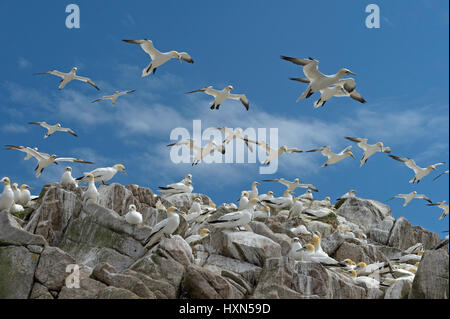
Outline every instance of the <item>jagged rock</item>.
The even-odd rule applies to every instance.
[[[164,250],[175,260],[184,266],[187,266],[194,262],[194,258],[192,254],[192,249],[182,237],[178,235],[176,235],[171,238],[163,238],[159,244],[159,248]]]
[[[56,290],[58,291],[62,288],[69,273],[66,272],[66,267],[72,264],[76,264],[75,259],[60,249],[55,247],[46,247],[42,253],[39,262],[38,266],[36,270],[35,276],[38,281],[50,290]]]
[[[14,246],[7,246],[5,247],[0,247],[0,299],[26,299],[29,297],[33,284],[34,275],[39,259],[39,255],[31,253],[29,250],[24,247]]]
[[[26,226],[25,230],[38,235],[42,235],[52,246],[57,246],[60,242],[63,236],[64,231],[72,218],[77,218],[81,212],[82,206],[81,191],[78,187],[73,191],[68,191],[58,184],[51,184],[47,189],[44,195],[43,195],[41,203],[38,209],[34,211],[30,218],[30,222]]]
[[[348,258],[356,262],[364,262],[367,264],[378,262],[388,261],[384,254],[378,250],[377,246],[369,245],[357,245],[353,243],[344,242],[340,246],[336,252],[334,256],[337,261],[342,261]]]
[[[393,227],[391,233],[388,243],[389,246],[405,250],[410,247],[419,242],[423,244],[425,249],[431,249],[441,241],[440,237],[436,234],[424,229],[420,226],[412,226],[410,222],[403,217],[398,218]]]
[[[59,247],[71,255],[80,263],[93,267],[99,262],[107,262],[120,271],[128,267],[136,260],[144,255],[146,251],[142,244],[126,234],[116,232],[97,223],[94,217],[90,216],[81,217],[72,221],[64,235],[63,239]]]
[[[441,249],[441,250],[426,251],[423,256],[414,279],[411,290],[409,295],[409,299],[449,299],[449,256],[447,251]]]
[[[222,277],[208,270],[195,265],[191,265],[187,267],[186,273],[182,282],[182,296],[186,298],[195,299],[234,299],[238,298],[235,293],[229,282]]]
[[[349,221],[354,223],[358,225],[363,229],[364,233],[368,233],[370,229],[379,224],[387,216],[393,216],[389,207],[381,203],[371,200],[366,200],[355,197],[353,198],[349,198],[336,210],[336,214],[345,217]]]
[[[91,276],[96,279],[108,285],[109,286],[113,286],[117,288],[122,288],[130,291],[142,298],[149,299],[155,299],[155,296],[147,287],[141,280],[136,277],[130,275],[117,273],[117,272],[113,267],[106,263],[100,263],[95,267]]]
[[[387,245],[389,240],[390,233],[394,225],[395,221],[394,217],[388,216],[387,216],[377,225],[373,228],[370,229],[369,236],[370,239],[383,245]]]
[[[326,237],[330,236],[333,232],[334,231],[332,225],[328,224],[318,221],[310,221],[312,222],[308,223],[307,229],[311,232],[315,231],[319,231],[321,233],[322,237]]]
[[[137,278],[141,280],[149,290],[153,292],[157,299],[175,299],[177,296],[177,289],[166,281],[154,279],[148,276],[143,273],[135,271],[128,269],[123,272],[123,274],[132,276]]]
[[[229,230],[215,231],[211,236],[211,245],[216,253],[233,258],[254,264],[259,266],[263,266],[267,258],[277,257],[281,257],[281,246],[268,238],[251,232],[233,232]]]
[[[107,287],[105,284],[91,278],[90,277],[92,273],[92,269],[83,266],[79,268],[80,274],[79,288],[74,287],[70,288],[66,286],[62,287],[57,299],[91,299],[96,298],[100,291]]]
[[[22,228],[16,221],[13,216],[6,211],[0,211],[0,245],[6,246],[7,245],[15,245],[19,246],[26,245],[45,246],[48,245],[46,241],[42,236],[38,235],[34,235],[22,229]]]
[[[140,297],[128,290],[121,288],[117,288],[113,286],[108,287],[104,288],[97,294],[97,299],[140,299]]]
[[[263,223],[254,221],[249,223],[249,225],[255,234],[256,234],[269,238],[280,245],[282,250],[282,255],[284,256],[288,254],[290,250],[291,246],[291,238],[285,234],[281,234],[275,233],[266,225]]]
[[[54,298],[47,288],[39,283],[37,282],[35,282],[32,289],[29,299],[54,299]]]
[[[406,278],[399,278],[395,283],[388,288],[387,289],[385,293],[384,299],[408,299],[408,297],[412,287],[412,283]]]
[[[350,243],[352,243],[356,245],[361,245],[361,241],[355,238],[350,238],[344,237],[341,233],[337,232],[334,232],[330,237],[324,238],[323,239],[321,243],[322,248],[328,255],[333,256],[336,252],[339,247],[345,242]]]
[[[215,254],[211,254],[208,258],[204,267],[206,268],[209,266],[214,266],[222,270],[227,270],[237,274],[243,277],[247,282],[253,286],[256,286],[257,282],[262,270],[262,268],[252,264],[235,259]]]

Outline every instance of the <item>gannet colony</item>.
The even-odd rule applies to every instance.
[[[290,180],[276,177],[248,183],[248,188],[235,191],[241,198],[231,198],[229,203],[215,203],[207,194],[194,193],[194,175],[180,177],[181,181],[162,186],[156,191],[137,185],[107,184],[127,172],[123,163],[87,171],[83,176],[72,176],[72,168],[67,166],[60,180],[46,185],[31,196],[30,186],[2,177],[3,191],[0,196],[0,298],[61,299],[100,298],[104,299],[121,298],[188,298],[260,299],[269,298],[337,298],[364,299],[449,298],[449,270],[448,239],[409,223],[405,217],[394,218],[388,205],[373,200],[358,198],[356,190],[350,190],[335,201],[327,196],[318,198],[319,185],[310,185],[294,175]],[[246,139],[242,131],[220,127],[219,131],[225,135],[222,145],[212,141],[202,148],[193,139],[171,143],[168,147],[186,147],[193,155],[192,165],[199,165],[208,154],[225,153],[225,145],[236,139],[244,141],[250,152],[259,147],[268,154],[264,164],[289,156],[304,156],[308,153],[319,152],[327,159],[323,167],[356,158],[351,145],[336,154],[329,145],[309,150],[284,146],[274,150],[267,142]],[[349,97],[361,103],[367,102],[356,89],[355,73],[343,67],[335,75],[325,75],[318,70],[319,61],[313,58],[281,57],[285,60],[301,67],[306,78],[291,78],[308,86],[297,101],[320,95],[313,107],[322,107],[334,97]],[[361,168],[374,156],[388,156],[415,171],[410,183],[418,183],[446,163],[439,163],[422,168],[412,159],[389,154],[395,152],[380,141],[372,145],[365,137],[342,137],[356,144],[362,151]],[[150,64],[142,70],[142,78],[151,75],[172,59],[194,64],[193,58],[186,52],[171,51],[163,53],[156,49],[151,40],[122,40],[140,46],[151,58]],[[48,154],[33,146],[5,145],[5,149],[25,153],[25,160],[37,160],[35,177],[39,178],[50,165],[66,162],[94,165],[88,160]],[[221,104],[229,98],[243,104],[242,112],[253,112],[246,94],[232,94],[233,86],[229,85],[218,91],[211,86],[188,93],[201,92],[212,96],[211,109],[220,111]],[[430,195],[414,193],[395,195],[392,199],[403,199],[406,207],[413,199],[422,200],[431,218],[445,219],[450,210],[446,201],[434,201]],[[61,78],[58,89],[64,89],[73,79],[100,89],[91,79],[77,75],[77,68],[73,67],[69,74],[55,70],[43,73]],[[45,140],[54,134],[77,135],[72,129],[40,121],[28,123],[46,128]],[[133,99],[132,89],[97,98],[93,102],[108,100],[120,104],[120,98]],[[272,191],[261,194],[257,188],[281,183],[287,188],[281,197]],[[442,178],[446,171],[435,177],[435,183],[448,182]],[[299,189],[304,193],[298,196],[293,193]]]

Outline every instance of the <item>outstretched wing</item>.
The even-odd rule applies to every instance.
[[[56,70],[51,70],[53,71],[39,73],[33,74],[36,75],[42,75],[47,74],[54,75],[59,77],[64,78],[64,77],[66,74]]]
[[[120,96],[132,93],[136,91],[137,90],[127,90],[129,91],[120,92],[119,95]]]
[[[81,160],[76,158],[57,158],[56,157],[55,162],[72,162],[88,164],[94,164],[93,162]]]
[[[152,41],[147,39],[143,39],[145,40],[123,40],[123,41],[128,43],[137,44],[141,46],[141,47],[151,58],[153,60],[159,55],[161,54],[154,46]]]
[[[50,125],[49,125],[45,122],[28,122],[28,124],[39,125],[47,129],[48,130],[50,129]]]
[[[78,137],[78,136],[74,131],[69,128],[60,128],[59,131],[66,132],[76,137]]]
[[[185,94],[190,94],[199,92],[203,92],[214,97],[217,97],[219,95],[220,91],[213,89],[210,85],[210,87],[200,89],[188,92]]]
[[[49,154],[41,153],[29,147],[20,146],[12,145],[6,145],[7,149],[10,150],[17,150],[25,153],[32,156],[39,161],[42,160],[46,159],[46,155],[48,155]]]
[[[74,79],[84,82],[89,84],[98,90],[100,90],[100,89],[90,78],[78,76],[75,76]]]
[[[244,94],[231,94],[230,93],[229,98],[234,100],[238,100],[243,104],[247,111],[249,110],[249,102],[247,98]]]
[[[318,67],[319,61],[311,58],[306,59],[300,58],[296,58],[284,56],[281,56],[282,59],[288,61],[297,65],[303,66],[303,71],[304,73],[310,81],[316,80],[321,78],[325,76],[322,73],[318,71]]]
[[[298,148],[288,148],[286,151],[286,153],[290,154],[293,153],[303,153],[303,150],[302,150]]]

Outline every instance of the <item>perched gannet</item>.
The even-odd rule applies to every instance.
[[[432,203],[432,201],[425,195],[421,194],[417,194],[417,191],[414,191],[408,194],[399,194],[389,199],[388,201],[398,198],[401,198],[405,200],[403,207],[405,207],[414,199],[421,199],[425,200],[430,203]]]
[[[120,171],[126,175],[127,175],[127,173],[124,165],[122,164],[117,164],[112,167],[100,168],[98,168],[88,173],[84,173],[84,176],[82,177],[77,178],[78,183],[85,183],[88,181],[87,174],[93,174],[95,178],[95,182],[100,183],[100,182],[104,184],[110,180]]]
[[[351,190],[336,200],[338,201],[344,199],[352,198],[356,197],[356,195],[357,191],[355,190]]]
[[[313,207],[324,208],[329,208],[329,209],[333,208],[333,205],[331,203],[331,198],[328,196],[327,195],[324,199],[319,201],[319,200],[313,202]]]
[[[72,168],[70,167],[66,167],[64,172],[61,178],[60,184],[64,187],[75,186],[73,187],[78,187],[78,183],[72,176]]]
[[[366,103],[366,100],[355,90],[356,86],[356,81],[352,78],[348,78],[346,79],[342,79],[337,82],[335,86],[326,87],[320,91],[321,95],[320,99],[315,102],[314,105],[315,108],[321,107],[325,105],[327,101],[333,97],[349,97],[361,103]],[[309,79],[299,78],[290,78],[291,80],[298,81],[304,83],[310,83]]]
[[[305,208],[302,202],[300,201],[294,196],[293,199],[293,204],[289,212],[288,219],[290,219],[301,215],[301,214]]]
[[[147,241],[148,246],[152,247],[163,235],[166,237],[171,237],[173,233],[177,230],[180,222],[180,215],[181,213],[176,207],[172,206],[167,209],[167,218],[156,224],[152,229],[152,231]]]
[[[46,129],[47,129],[47,133],[45,134],[44,139],[47,138],[56,132],[65,132],[69,133],[74,136],[77,137],[77,135],[74,131],[69,128],[64,128],[58,123],[54,125],[50,125],[45,122],[30,122],[27,124],[39,125]]]
[[[6,210],[9,211],[11,207],[14,203],[14,194],[11,188],[10,181],[9,177],[4,177],[0,182],[3,183],[4,187],[3,192],[0,196],[0,211]]]
[[[313,232],[313,243],[308,244],[297,252],[299,257],[300,261],[308,261],[313,262],[320,263],[327,266],[347,266],[343,265],[334,259],[328,256],[322,249],[320,245],[320,240],[317,232]]]
[[[218,228],[233,228],[247,225],[252,219],[255,205],[259,203],[259,201],[256,197],[250,200],[249,207],[239,211],[231,213],[226,214],[222,216],[216,220],[208,222],[209,224],[213,225]]]
[[[200,241],[210,235],[210,230],[206,228],[202,228],[204,229],[201,229],[199,234],[195,234],[188,237],[184,240],[190,245],[194,245],[198,243]]]
[[[204,147],[199,147],[195,145],[193,139],[188,139],[190,140],[182,141],[178,142],[167,145],[168,147],[181,146],[185,146],[186,148],[194,153],[192,166],[197,165],[207,156],[212,154],[216,152],[220,152],[221,154],[225,154],[225,147],[222,145],[218,145],[213,139]]]
[[[258,197],[260,201],[262,201],[266,199],[270,199],[269,200],[274,198],[274,192],[272,191],[268,191],[267,194],[262,194],[258,196],[260,197]]]
[[[356,271],[358,275],[366,276],[370,275],[375,272],[387,266],[387,263],[385,262],[378,262],[367,265],[366,263],[362,262],[361,262],[356,265],[355,270]]]
[[[192,174],[187,174],[184,179],[180,181],[180,183],[184,183],[184,182],[188,181],[192,182]]]
[[[410,247],[404,251],[407,254],[417,254],[419,251],[424,250],[424,246],[423,243],[418,243]]]
[[[204,221],[208,216],[209,212],[211,211],[207,209],[203,210],[201,205],[202,199],[200,198],[195,198],[188,212],[188,214],[184,214],[182,215],[185,219],[187,223],[191,223],[195,222],[200,223]]]
[[[262,181],[265,182],[278,182],[286,186],[288,191],[292,192],[298,188],[307,188],[312,190],[316,192],[318,192],[318,189],[312,185],[310,184],[300,184],[299,179],[300,178],[294,178],[296,179],[292,182],[288,181],[283,178],[278,178],[280,179],[264,180]]]
[[[31,187],[25,184],[24,184],[20,186],[20,197],[19,202],[16,203],[23,206],[27,206],[28,204],[32,199],[32,197],[30,191]]]
[[[228,144],[235,139],[239,139],[244,141],[245,145],[248,147],[251,152],[253,152],[253,148],[252,144],[256,144],[256,142],[251,140],[250,140],[243,135],[243,130],[240,128],[233,130],[226,127],[217,128],[225,134],[225,138],[222,143],[224,145]]]
[[[380,141],[373,145],[367,144],[368,140],[367,138],[363,138],[345,137],[345,138],[349,140],[357,143],[358,147],[365,151],[364,152],[364,153],[360,163],[360,167],[362,167],[372,155],[374,155],[376,152],[389,153],[392,151],[389,147],[384,147],[384,143]]]
[[[314,198],[312,193],[310,189],[307,189],[305,193],[298,197],[299,202],[300,201],[309,207],[311,207],[313,202],[314,202]]]
[[[290,192],[286,190],[283,197],[281,197],[270,199],[263,200],[262,202],[268,206],[276,210],[276,211],[280,211],[284,209],[290,209],[292,206],[294,202],[293,201],[293,197]]]
[[[89,179],[89,183],[88,188],[85,193],[84,191],[83,197],[83,201],[87,202],[91,201],[95,203],[98,203],[99,193],[95,185],[95,178],[93,174],[89,173],[85,176]]]
[[[18,185],[17,183],[13,183],[11,186],[11,188],[14,194],[14,202],[17,204],[19,204],[21,196],[21,193],[18,187]]]
[[[331,152],[331,147],[329,146],[324,146],[326,147],[310,150],[306,152],[314,152],[321,151],[322,155],[328,158],[328,161],[321,166],[322,167],[326,167],[330,165],[335,164],[341,161],[347,157],[351,157],[356,160],[356,159],[353,153],[351,152],[352,146],[349,146],[337,154]]]
[[[434,177],[434,181],[438,179],[444,175],[447,174],[448,175],[449,174],[449,170],[445,171],[439,175],[435,178]]]
[[[255,181],[255,182],[252,183],[252,188],[250,192],[249,190],[249,199],[258,198],[259,200],[259,194],[257,186],[261,186],[261,184]]]
[[[347,277],[352,278],[356,284],[362,284],[368,289],[375,289],[380,287],[380,282],[374,278],[365,276],[358,276],[356,269],[352,269],[347,271],[343,274],[347,276]]]
[[[291,232],[295,235],[312,235],[312,233],[308,231],[305,225],[301,225],[295,228],[290,229]]]
[[[296,237],[291,240],[291,248],[288,254],[288,257],[290,257],[296,260],[301,260],[302,256],[301,252],[302,246],[299,238]]]
[[[391,261],[394,261],[400,263],[405,263],[414,264],[421,261],[422,257],[424,253],[424,249],[423,251],[422,249],[418,251],[417,254],[410,254],[404,255],[398,258],[391,259]]]
[[[110,100],[112,101],[112,105],[114,106],[118,98],[118,97],[135,92],[135,90],[128,90],[123,92],[115,91],[114,95],[104,96],[93,101],[91,102],[93,103],[104,100]]]
[[[274,149],[271,148],[268,143],[264,142],[257,142],[257,146],[258,145],[267,153],[267,157],[262,163],[262,165],[268,165],[273,161],[279,158],[281,155],[286,154],[296,153],[300,153],[304,152],[301,149],[297,148],[289,148],[285,145],[281,146],[278,150]]]
[[[249,192],[247,191],[243,191],[242,193],[241,191],[241,196],[239,200],[238,201],[239,206],[239,210],[241,210],[245,209],[249,207]]]
[[[150,56],[151,60],[149,66],[142,70],[142,77],[147,76],[152,73],[155,73],[158,68],[172,59],[177,59],[181,62],[182,60],[192,64],[195,62],[188,53],[184,52],[171,51],[163,53],[157,50],[154,46],[152,41],[147,39],[142,40],[122,40],[125,42],[140,45],[143,50]]]
[[[166,195],[170,195],[186,193],[192,193],[193,189],[192,182],[187,180],[183,183],[177,183],[168,185],[165,187],[159,187],[160,190],[162,194]]]
[[[100,88],[89,78],[76,75],[77,68],[73,67],[71,71],[69,73],[65,73],[55,70],[52,71],[39,73],[38,73],[34,75],[39,75],[48,74],[57,76],[62,78],[59,87],[60,90],[64,88],[67,84],[73,80],[76,80],[84,82],[89,84],[98,90],[100,90]]]
[[[160,199],[159,198],[155,205],[155,208],[158,210],[166,212],[167,211],[164,205],[162,204]]]
[[[449,213],[449,205],[445,203],[447,202],[445,201],[443,201],[441,202],[429,204],[426,206],[436,206],[442,209],[443,211],[443,212],[439,219],[441,220],[445,218]]]
[[[392,155],[388,155],[395,160],[405,163],[406,166],[411,169],[415,172],[415,177],[409,182],[412,183],[419,183],[422,179],[428,175],[429,175],[432,170],[436,171],[436,167],[440,165],[444,165],[446,163],[444,162],[436,163],[436,164],[428,166],[427,168],[422,168],[418,166],[417,165],[414,160],[413,160],[409,158],[403,158]]]
[[[319,72],[318,67],[319,61],[311,58],[306,59],[281,56],[281,58],[285,60],[293,63],[297,65],[303,66],[303,71],[307,78],[309,83],[309,85],[305,92],[298,98],[297,102],[304,98],[304,97],[308,98],[316,92],[324,89],[337,83],[343,77],[347,75],[352,75],[356,76],[356,74],[345,68],[341,69],[337,74],[329,76],[324,75],[323,73]]]
[[[233,86],[229,85],[220,91],[215,89],[211,86],[197,90],[192,91],[185,94],[190,94],[199,92],[203,92],[214,97],[214,101],[210,105],[211,110],[218,110],[220,106],[224,101],[228,99],[237,100],[243,104],[247,111],[249,110],[249,102],[245,94],[231,94],[230,91],[234,90]]]
[[[56,164],[59,162],[72,162],[88,164],[95,164],[92,162],[86,161],[75,158],[58,158],[57,155],[51,155],[44,153],[38,152],[33,149],[28,147],[11,145],[6,145],[8,150],[18,150],[32,155],[38,162],[36,169],[36,176],[37,178],[41,175],[45,168],[49,166],[54,163]]]
[[[124,217],[127,223],[134,225],[140,224],[143,222],[143,218],[141,213],[137,212],[137,210],[136,206],[132,204],[132,205],[129,206],[129,211]]]

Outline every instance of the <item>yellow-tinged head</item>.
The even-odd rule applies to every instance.
[[[192,179],[192,175],[190,174],[188,174],[184,177],[187,179],[191,180]]]
[[[17,183],[13,183],[11,186],[13,190],[17,190],[18,188],[18,184]]]
[[[87,175],[86,173],[86,177],[92,182],[96,181],[95,180],[95,178],[93,174],[92,173],[88,173]]]
[[[290,196],[290,191],[288,190],[287,189],[284,193],[284,197],[286,197]]]
[[[186,217],[188,215],[186,213],[182,213],[181,216]]]
[[[418,251],[417,255],[419,256],[423,256],[424,252],[426,252],[422,249]]]
[[[122,164],[117,164],[113,166],[116,170],[123,172],[125,174],[126,174],[126,170],[124,165]]]
[[[204,229],[201,229],[200,234],[202,237],[205,236],[210,233],[210,230],[206,228],[202,228]]]
[[[295,178],[294,183],[298,183],[297,184],[300,182],[299,178]]]
[[[25,184],[23,184],[22,186],[21,184],[20,190],[24,190],[33,189],[31,187]]]
[[[255,182],[252,183],[252,186],[253,188],[257,186],[261,186],[261,184],[260,183],[255,181]]]
[[[274,194],[274,192],[272,191],[270,191],[266,194],[269,196],[273,196]]]
[[[408,269],[407,270],[414,274],[418,273],[417,272],[417,268],[414,268],[412,267]]]
[[[351,230],[350,228],[346,228],[344,231],[344,233],[348,233],[352,231]]]
[[[357,278],[357,272],[353,269],[351,270],[350,270],[344,273],[345,276],[352,278]]]
[[[230,91],[234,89],[232,85],[229,85],[225,88],[229,91]]]
[[[248,199],[249,195],[248,191],[244,191],[241,193],[241,197],[247,197]]]
[[[310,252],[314,252],[315,250],[315,249],[314,245],[308,243],[306,246],[305,244],[305,248]]]
[[[177,208],[173,206],[172,206],[168,208],[167,211],[167,216],[169,216],[176,212],[177,210]]]
[[[417,262],[415,265],[415,267],[419,267],[420,262]]]
[[[348,265],[353,265],[354,262],[349,258],[346,259],[341,262]]]
[[[363,269],[368,266],[367,265],[365,262],[359,262],[357,265],[358,268]]]
[[[346,68],[341,69],[338,73],[338,75],[342,77],[343,76],[351,75],[356,76],[356,74],[352,72],[348,69]]]
[[[136,211],[137,209],[135,205],[133,204],[132,203],[129,207],[129,211]]]

